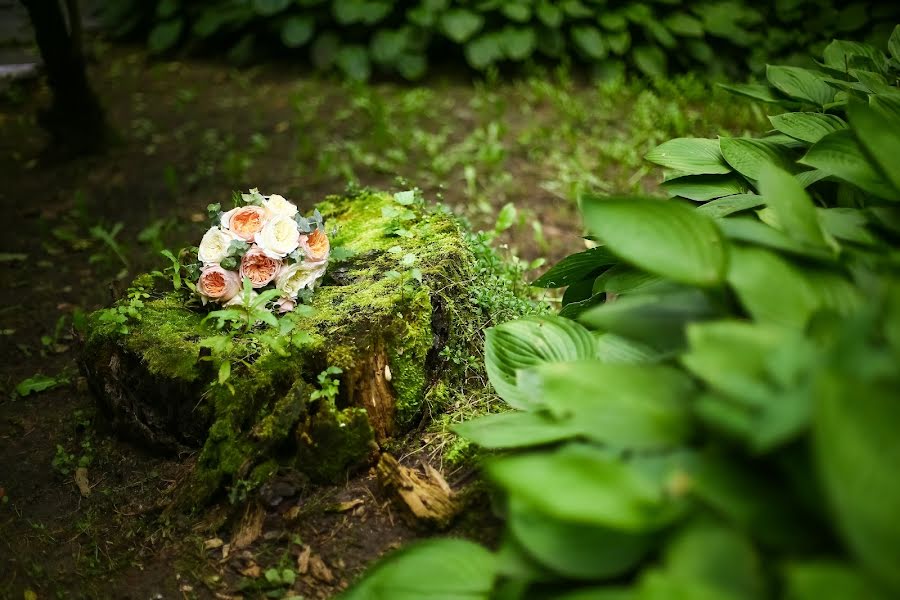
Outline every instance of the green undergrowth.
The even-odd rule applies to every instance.
[[[521,274],[500,260],[489,245],[489,237],[471,233],[446,208],[426,206],[418,191],[392,195],[356,189],[344,197],[331,196],[319,205],[332,241],[333,258],[324,282],[308,304],[278,320],[278,328],[258,324],[247,332],[220,328],[184,287],[174,290],[164,274],[138,276],[128,294],[113,307],[92,314],[82,363],[100,396],[109,380],[151,408],[164,402],[192,423],[168,421],[160,407],[154,433],[175,438],[179,445],[192,445],[192,430],[202,443],[194,474],[181,493],[194,506],[227,489],[231,501],[239,501],[280,467],[296,467],[318,481],[335,481],[367,461],[378,438],[359,399],[348,389],[351,376],[371,377],[364,362],[380,352],[386,357],[395,404],[394,439],[380,442],[401,445],[402,434],[425,418],[455,410],[489,410],[487,383],[480,360],[484,328],[540,309],[518,291],[512,279]],[[137,386],[122,366],[130,356],[139,361]]]

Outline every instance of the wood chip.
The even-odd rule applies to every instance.
[[[238,549],[246,548],[256,540],[262,533],[262,527],[265,516],[265,512],[262,507],[256,504],[248,504],[243,517],[237,530],[232,539],[231,544],[233,548]]]
[[[358,498],[348,501],[341,502],[333,506],[330,510],[330,512],[345,512],[351,510],[364,503],[363,499]]]
[[[304,545],[302,549],[300,554],[297,559],[297,570],[300,575],[304,575],[308,572],[312,548],[308,545]]]
[[[259,578],[262,572],[260,566],[255,563],[251,563],[250,565],[240,570],[239,573],[244,576],[254,578]]]
[[[387,453],[383,453],[377,466],[378,478],[382,488],[400,504],[406,508],[410,516],[417,520],[440,528],[448,526],[459,509],[459,505],[452,496],[452,491],[443,476],[433,468],[427,467],[425,473],[400,465],[394,457]]]
[[[74,479],[75,483],[83,497],[90,497],[91,491],[88,479],[88,470],[84,467],[79,467],[75,469]]]

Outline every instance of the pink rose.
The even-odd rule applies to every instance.
[[[211,265],[203,269],[197,284],[197,289],[201,296],[204,303],[208,300],[213,300],[221,303],[230,300],[237,295],[241,287],[241,280],[236,272],[226,270],[217,265]]]
[[[325,261],[328,257],[330,250],[330,243],[328,238],[322,229],[318,228],[308,235],[301,235],[299,245],[304,254],[304,262],[317,263]]]
[[[221,216],[221,226],[228,229],[240,238],[248,242],[253,242],[257,233],[261,231],[269,218],[269,214],[264,208],[252,205],[248,205],[230,210]]]
[[[276,278],[281,269],[282,261],[270,257],[265,254],[263,250],[255,246],[246,252],[242,258],[240,266],[240,277],[249,279],[253,288],[260,288],[265,286]]]

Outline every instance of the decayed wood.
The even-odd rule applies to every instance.
[[[383,453],[377,466],[377,471],[379,482],[384,490],[407,509],[410,515],[417,521],[441,528],[448,526],[459,509],[459,504],[453,496],[453,492],[441,474],[431,467],[427,467],[424,473],[401,465],[394,457],[387,453]]]
[[[387,356],[382,343],[377,341],[372,353],[358,363],[354,369],[348,373],[348,405],[353,406],[360,406],[366,409],[376,440],[380,444],[391,437],[394,433],[395,417],[395,402],[394,393],[388,378],[389,370]]]

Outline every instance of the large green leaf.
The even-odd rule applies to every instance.
[[[590,25],[580,25],[572,27],[570,34],[577,48],[587,56],[594,60],[600,60],[606,57],[609,50],[605,41],[598,28]]]
[[[811,103],[818,106],[822,107],[834,101],[835,91],[824,79],[824,75],[814,71],[798,67],[782,66],[776,66],[768,65],[766,73],[770,84],[783,93],[793,98]]]
[[[707,201],[715,198],[748,192],[749,188],[746,181],[739,177],[732,174],[726,175],[691,175],[679,177],[665,181],[661,185],[670,195],[677,196],[696,201]]]
[[[160,22],[151,30],[148,36],[148,48],[151,53],[162,53],[174,47],[180,39],[184,26],[184,20],[180,18],[176,18]]]
[[[758,180],[763,166],[769,164],[788,166],[792,161],[788,150],[780,145],[762,140],[749,138],[736,138],[722,137],[719,141],[722,154],[730,166],[746,177],[752,180]]]
[[[872,46],[867,44],[857,42],[841,40],[834,40],[824,49],[823,56],[825,65],[838,71],[847,73],[853,65],[852,61],[853,57],[863,57],[870,60],[877,65],[883,65],[886,57],[883,52]]]
[[[719,219],[715,221],[725,236],[730,239],[763,246],[801,256],[829,261],[834,259],[834,255],[830,248],[826,249],[819,246],[809,246],[754,218],[734,217],[725,219]]]
[[[722,282],[727,260],[723,240],[712,220],[696,212],[689,207],[676,201],[664,201],[648,198],[605,198],[587,197],[583,202],[583,212],[587,228],[605,242],[609,250],[631,264],[674,281],[701,286],[713,286]]]
[[[534,446],[555,442],[577,436],[580,430],[579,424],[570,417],[556,418],[541,412],[526,412],[513,411],[505,413],[485,415],[462,423],[452,427],[455,432],[483,447],[491,449]]]
[[[640,578],[638,599],[643,600],[667,600],[675,598],[689,600],[762,600],[767,597],[766,583],[760,558],[750,540],[743,534],[727,526],[711,521],[697,520],[671,538],[666,548],[663,567],[645,570]]]
[[[646,535],[618,531],[609,528],[562,521],[544,515],[514,495],[509,502],[508,525],[515,539],[531,557],[544,566],[564,576],[575,579],[597,580],[622,574],[634,566],[650,548],[650,538]]]
[[[584,437],[615,447],[640,449],[675,445],[685,440],[690,432],[690,411],[688,401],[694,390],[693,382],[680,371],[665,366],[653,365],[606,364],[596,359],[544,365],[537,370],[536,379],[539,383],[542,397],[548,410],[562,418],[570,417]]]
[[[646,160],[686,175],[705,174],[726,174],[731,172],[721,153],[718,140],[699,138],[676,138],[661,144],[652,150],[645,156]]]
[[[484,19],[480,14],[466,9],[452,9],[443,14],[440,19],[441,27],[443,31],[450,39],[459,44],[466,42],[482,29]]]
[[[731,85],[719,83],[718,86],[732,93],[768,103],[773,103],[782,104],[786,102],[786,98],[778,93],[775,89],[768,85],[754,84],[741,84]]]
[[[702,205],[696,208],[697,212],[703,213],[712,218],[721,218],[737,212],[751,209],[765,204],[765,200],[761,196],[754,194],[738,194],[717,199]]]
[[[568,286],[581,280],[605,267],[620,262],[605,247],[601,246],[567,256],[532,283],[534,287],[549,288],[555,288]]]
[[[821,228],[816,210],[811,200],[798,180],[788,173],[771,164],[764,165],[760,173],[759,184],[761,194],[777,220],[778,228],[790,237],[805,245],[827,247],[826,239]]]
[[[791,563],[784,569],[786,591],[784,596],[786,600],[845,600],[851,598],[878,600],[888,600],[889,596],[865,573],[851,564],[832,561],[821,560],[817,561]]]
[[[845,129],[848,125],[839,117],[829,114],[806,112],[794,112],[768,117],[775,129],[789,136],[808,143],[815,143],[828,134],[841,129]]]
[[[344,46],[339,49],[335,58],[336,64],[349,79],[356,81],[366,81],[369,77],[371,73],[371,66],[369,60],[368,52],[365,47],[357,45]]]
[[[512,497],[517,497],[547,516],[561,521],[607,527],[619,530],[637,532],[654,530],[673,520],[680,506],[665,494],[665,481],[685,471],[685,466],[676,456],[669,459],[633,459],[627,461],[594,446],[571,443],[551,452],[531,452],[492,460],[486,467],[488,477],[504,489]],[[638,460],[651,461],[651,465],[643,467]]]
[[[684,341],[684,327],[690,322],[708,319],[718,315],[719,311],[702,291],[694,289],[687,289],[674,292],[626,296],[590,309],[580,316],[581,321],[595,328],[641,342],[657,351],[671,351],[681,346]]]
[[[812,146],[800,162],[846,181],[865,191],[885,199],[894,200],[898,199],[898,194],[870,162],[852,132],[848,130],[841,130],[828,135]]]
[[[281,33],[281,38],[284,45],[290,48],[294,48],[299,47],[307,43],[311,38],[314,31],[314,21],[312,17],[307,15],[296,15],[287,19],[282,26]]]
[[[637,68],[646,76],[652,79],[658,79],[666,76],[667,72],[667,54],[661,49],[654,45],[641,45],[633,48],[632,53],[632,58]]]
[[[505,27],[500,33],[501,39],[501,43],[505,56],[511,60],[520,61],[527,59],[531,55],[537,44],[537,37],[533,28],[527,27]]]
[[[485,33],[469,41],[466,45],[464,51],[467,60],[472,67],[476,69],[483,69],[504,58],[503,44],[500,35],[496,33]]]
[[[897,400],[898,383],[895,368],[893,378],[868,376],[849,365],[822,370],[816,390],[818,399],[813,422],[814,457],[826,494],[826,498],[844,542],[866,568],[887,584],[895,596],[900,593],[900,524],[896,510],[900,503],[900,446],[896,439],[896,427],[900,420],[900,404]],[[836,365],[847,364],[842,355],[857,348],[845,346],[835,360]]]
[[[253,0],[253,7],[256,13],[265,17],[270,17],[283,11],[291,4],[291,0]]]
[[[900,117],[889,111],[879,109],[861,102],[854,102],[848,103],[848,116],[861,147],[865,150],[868,156],[880,169],[882,174],[893,186],[895,194],[891,199],[900,200]]]
[[[888,47],[891,54],[894,60],[900,63],[900,25],[896,25],[890,37]]]
[[[816,209],[819,222],[823,230],[835,238],[865,245],[876,245],[878,240],[867,228],[870,221],[868,214],[862,210],[842,207],[824,209],[820,208]]]
[[[362,580],[339,596],[340,600],[418,600],[422,598],[443,598],[455,600],[486,600],[491,597],[496,567],[496,560],[493,554],[480,545],[462,539],[444,538],[418,542],[391,554],[371,568]]]
[[[487,330],[485,344],[485,363],[488,377],[498,394],[511,406],[518,409],[529,409],[537,406],[532,394],[518,387],[517,380],[520,371],[553,362],[561,362],[594,357],[596,353],[596,343],[590,332],[576,322],[560,317],[528,317],[505,323]]]
[[[757,321],[796,328],[803,329],[817,306],[817,301],[806,280],[792,265],[775,253],[763,249],[755,248],[733,247],[731,253],[728,276],[728,281],[747,312]]]
[[[388,65],[394,63],[402,56],[408,45],[410,40],[410,31],[406,28],[394,29],[396,30],[386,29],[378,30],[371,38],[369,46],[371,56],[374,61],[384,65]]]

